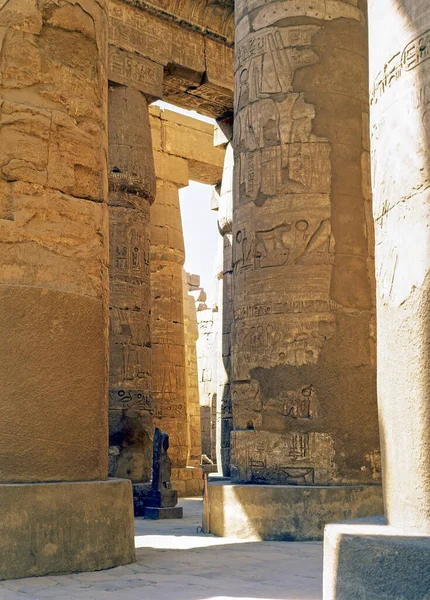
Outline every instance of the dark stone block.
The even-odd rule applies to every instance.
[[[146,483],[133,483],[133,491],[134,513],[135,517],[140,517],[144,516],[145,507],[151,504],[150,498],[151,494],[151,483],[150,482]]]
[[[153,520],[166,519],[179,519],[183,518],[183,507],[158,508],[160,507],[146,507],[144,513],[144,518]]]

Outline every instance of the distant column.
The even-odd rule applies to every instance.
[[[153,423],[152,389],[150,265],[150,207],[155,198],[156,184],[147,99],[141,92],[129,88],[116,86],[109,89],[109,189],[110,261],[110,376],[109,403],[110,457],[110,472],[112,476],[129,478],[134,482],[150,481],[151,476]]]

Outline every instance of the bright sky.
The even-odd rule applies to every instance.
[[[208,307],[214,303],[214,283],[215,279],[214,266],[220,236],[217,225],[217,212],[210,209],[210,202],[212,191],[212,186],[191,182],[189,187],[180,190],[180,202],[186,253],[185,269],[190,273],[198,274],[201,278],[201,285],[208,294]]]
[[[185,268],[187,272],[200,275],[201,279],[201,285],[208,294],[208,307],[215,303],[214,292],[214,284],[215,280],[214,267],[219,239],[217,223],[217,212],[210,209],[210,201],[213,187],[195,182],[190,182],[189,186],[180,190],[180,202],[186,253]],[[213,119],[203,116],[194,111],[189,111],[158,100],[155,105],[207,122],[214,123]]]

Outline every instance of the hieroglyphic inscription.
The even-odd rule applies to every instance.
[[[275,196],[278,192],[299,193],[316,191],[325,192],[330,191],[330,146],[325,138],[317,138],[312,132],[312,122],[315,117],[315,110],[313,106],[305,102],[303,94],[293,92],[292,83],[296,70],[317,63],[319,58],[310,46],[313,35],[321,28],[313,25],[275,29],[250,35],[238,45],[237,54],[236,85],[238,90],[236,100],[235,141],[239,174],[237,184],[240,188],[240,202],[254,201],[258,206],[263,205],[267,198]]]
[[[136,411],[146,410],[153,414],[152,399],[150,394],[146,394],[139,390],[121,389],[109,389],[109,409],[138,410]]]
[[[248,236],[245,229],[238,231],[235,237],[233,262],[236,274],[253,269],[264,269],[270,267],[277,267],[286,265],[290,263],[294,265],[303,264],[332,264],[334,260],[335,242],[332,232],[330,220],[326,219],[312,225],[305,219],[300,219],[292,223],[285,223],[266,230],[255,231],[252,235]]]
[[[383,69],[377,76],[375,81],[371,99],[372,103],[376,103],[403,75],[419,66],[430,58],[430,29],[407,44],[404,49],[396,54],[385,64]]]
[[[329,435],[321,433],[294,431],[282,434],[265,431],[233,431],[232,436],[232,462],[235,473],[235,478],[239,481],[266,484],[307,484],[317,483],[327,477],[328,473],[333,469],[333,441]]]
[[[272,314],[291,314],[314,313],[329,313],[341,307],[333,300],[313,299],[304,299],[302,300],[297,300],[274,302],[267,302],[259,304],[248,305],[235,308],[234,313],[235,319],[252,318],[264,316]]]
[[[316,315],[309,315],[309,319],[285,322],[281,320],[253,324],[245,322],[237,322],[233,338],[233,347],[235,359],[233,363],[233,370],[234,378],[238,380],[246,379],[249,369],[259,366],[262,359],[267,367],[282,364],[291,364],[300,365],[316,363],[320,352],[326,342],[334,337],[336,326],[335,315]]]
[[[109,59],[108,74],[109,80],[124,85],[140,90],[147,96],[153,99],[161,98],[163,94],[162,88],[163,84],[163,67],[159,64],[142,57],[134,53],[128,52],[110,45],[109,50]]]

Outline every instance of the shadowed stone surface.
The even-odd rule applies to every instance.
[[[409,536],[400,530],[387,526],[384,519],[364,519],[355,522],[331,524],[326,527],[324,539],[324,600],[427,600],[430,596],[430,538],[425,536]]]

